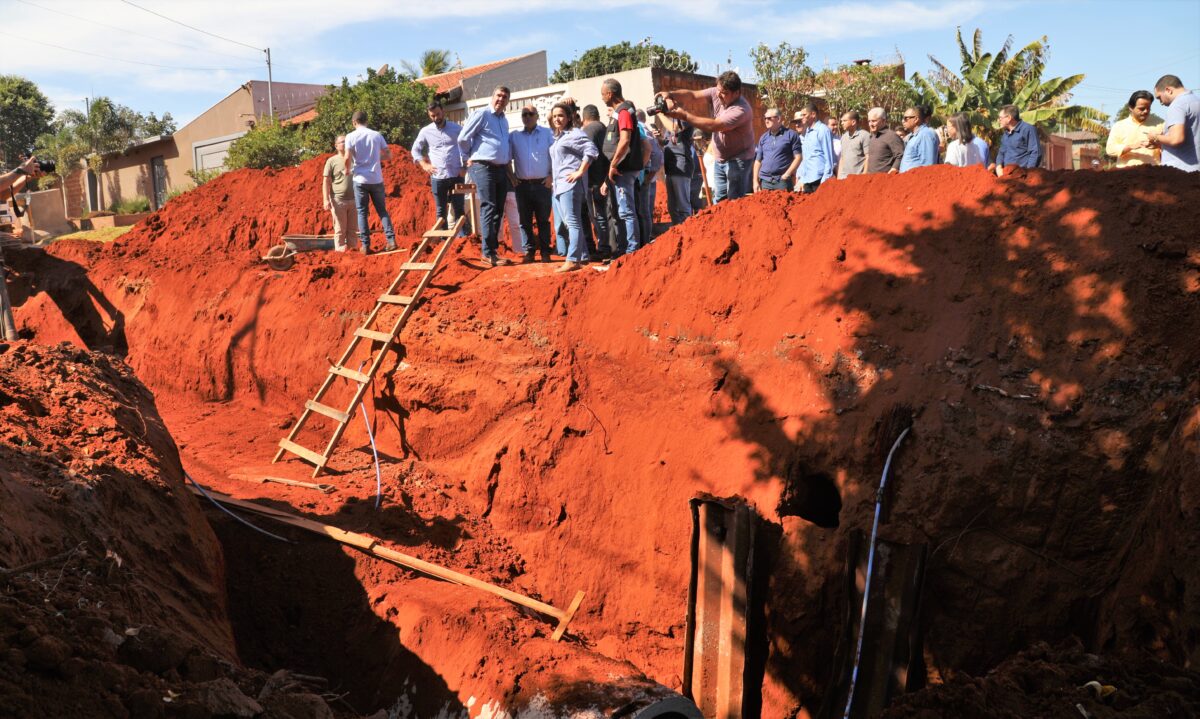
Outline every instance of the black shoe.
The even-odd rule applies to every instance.
[[[498,265],[498,260],[497,256],[493,255],[487,255],[482,258],[484,264],[490,267],[494,267]]]
[[[535,253],[531,252],[524,253],[523,262],[525,264],[535,263],[536,259]]]
[[[551,262],[551,254],[548,252],[542,252],[541,255],[541,260],[543,263],[547,263]]]

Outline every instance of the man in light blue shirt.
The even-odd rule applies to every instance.
[[[799,173],[800,191],[806,194],[811,194],[826,180],[833,176],[835,168],[832,133],[827,125],[819,120],[819,111],[816,103],[808,102],[796,115],[793,123],[794,129],[801,133],[802,141],[802,157]]]
[[[1179,77],[1165,74],[1155,85],[1155,93],[1159,101],[1168,107],[1162,133],[1149,132],[1148,139],[1162,147],[1161,164],[1190,172],[1200,172],[1200,97],[1186,89]]]
[[[539,251],[543,262],[550,262],[550,219],[552,199],[552,180],[550,148],[554,141],[553,134],[548,127],[538,125],[538,111],[530,104],[521,109],[522,129],[514,131],[509,135],[512,169],[511,180],[514,188],[518,211],[525,264],[534,262]]]
[[[475,111],[461,128],[458,140],[460,149],[467,158],[467,174],[475,186],[480,207],[480,234],[483,259],[490,266],[511,264],[510,260],[498,256],[500,226],[503,218],[505,201],[508,190],[507,172],[511,158],[509,128],[505,112],[511,92],[504,86],[496,86],[488,105]]]
[[[427,111],[431,123],[420,130],[414,143],[412,153],[414,160],[431,178],[431,186],[434,197],[437,217],[446,220],[446,228],[451,227],[447,213],[448,205],[452,206],[456,217],[464,217],[464,199],[462,195],[451,195],[454,186],[463,182],[464,161],[458,143],[461,126],[445,119],[444,110],[440,102],[435,101],[428,104]]]
[[[928,114],[923,108],[915,107],[910,107],[903,113],[903,124],[909,135],[907,139],[899,170],[902,174],[917,167],[934,165],[938,163],[940,146],[937,133],[926,124]]]
[[[352,177],[358,222],[358,231],[361,251],[365,256],[371,253],[369,239],[369,204],[374,206],[379,216],[389,252],[396,249],[396,239],[391,219],[386,207],[381,162],[391,159],[391,151],[382,135],[366,126],[367,118],[365,111],[359,110],[352,115],[354,130],[345,136],[346,170]]]

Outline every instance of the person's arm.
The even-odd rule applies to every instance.
[[[348,175],[352,174],[352,169],[354,162],[354,151],[350,144],[346,142],[345,146],[346,152],[344,163],[345,171]]]
[[[760,174],[761,166],[760,153],[757,153],[752,168],[752,192],[759,192],[761,189]]]
[[[0,190],[9,190],[23,178],[34,175],[39,170],[35,156],[30,156],[18,167],[0,176]]]
[[[781,179],[785,181],[795,176],[802,161],[803,152],[802,141],[799,135],[789,129],[785,132],[792,132],[792,138],[791,145],[793,156],[793,160],[783,174]]]
[[[642,159],[642,163],[643,167],[647,167],[650,163],[652,152],[650,141],[646,136],[640,135],[641,139]]]
[[[432,175],[436,171],[429,158],[430,146],[424,127],[418,134],[412,149],[412,155],[415,162],[428,174]]]
[[[463,125],[460,131],[458,139],[458,145],[466,166],[471,165],[470,156],[472,153],[472,145],[475,137],[478,133],[483,119],[483,111],[478,110],[471,115]]]
[[[823,181],[834,175],[836,169],[834,165],[834,156],[833,137],[831,131],[820,135],[820,141],[815,144],[822,161],[822,168],[821,180]]]
[[[381,163],[384,161],[391,161],[392,157],[390,146],[384,138],[380,136],[379,140],[382,145],[380,152]]]
[[[322,187],[323,207],[327,210],[331,209],[332,185],[332,169],[327,164],[323,178]]]
[[[888,174],[898,174],[903,158],[905,147],[903,140],[894,132],[889,129],[885,131],[886,141],[893,151],[891,165]]]
[[[1106,143],[1105,149],[1105,153],[1118,159],[1129,152],[1131,148],[1126,142],[1127,136],[1125,132],[1126,126],[1124,122],[1119,122],[1114,125]]]
[[[1148,140],[1153,143],[1163,146],[1177,147],[1183,144],[1185,139],[1185,119],[1182,112],[1178,113],[1178,117],[1174,117],[1169,107],[1165,123],[1171,126],[1163,132],[1150,130],[1147,134]]]

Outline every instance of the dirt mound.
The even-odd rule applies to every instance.
[[[23,343],[0,346],[0,568],[0,696],[0,716],[91,717],[237,715],[254,708],[278,717],[332,717],[324,701],[281,673],[277,678],[239,668],[226,608],[222,557],[215,537],[185,489],[175,446],[158,415],[151,396],[124,365],[107,356],[68,347],[41,347]]]
[[[481,272],[462,244],[405,334],[405,348],[377,381],[372,409],[382,451],[438,478],[444,492],[520,558],[524,571],[512,585],[554,599],[589,592],[577,629],[596,651],[634,664],[663,685],[679,686],[690,525],[686,501],[697,492],[746,496],[780,529],[761,564],[770,571],[764,716],[813,710],[831,677],[847,531],[867,527],[888,435],[879,428],[897,404],[916,408],[913,433],[897,461],[884,537],[930,547],[925,606],[927,660],[934,681],[984,671],[1036,641],[1078,636],[1091,652],[1144,651],[1176,664],[1200,662],[1200,489],[1194,469],[1200,449],[1200,349],[1192,339],[1200,328],[1200,246],[1194,234],[1200,179],[1158,167],[1110,173],[1021,173],[999,180],[981,171],[936,167],[897,176],[864,176],[830,184],[811,197],[769,192],[704,211],[608,271],[552,276],[544,265]],[[132,366],[160,396],[169,422],[215,477],[270,455],[280,428],[317,386],[327,365],[396,270],[392,259],[308,255],[289,273],[270,273],[251,262],[269,241],[259,227],[279,232],[287,213],[263,201],[247,209],[230,242],[219,232],[201,252],[176,248],[206,238],[194,214],[140,230],[111,248],[57,247],[33,271],[48,285],[81,266],[106,306],[85,322],[72,307],[98,307],[35,293],[18,312],[21,323],[41,336],[103,343],[120,326]],[[335,463],[342,492],[363,495],[374,490],[356,422]],[[457,672],[451,634],[433,627],[418,652],[444,677]],[[397,497],[412,478],[404,465],[390,464],[384,490]],[[195,397],[229,404],[204,406],[214,421],[196,421]],[[436,601],[409,601],[394,623]]]

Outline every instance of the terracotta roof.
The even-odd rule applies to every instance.
[[[315,107],[311,109],[290,118],[286,119],[281,122],[282,125],[298,125],[313,121],[318,117],[318,113]]]
[[[532,53],[524,55],[512,57],[466,68],[452,70],[445,73],[418,78],[417,82],[433,87],[437,93],[443,93],[460,86],[462,80],[475,76],[496,68],[530,56],[537,53]]]

